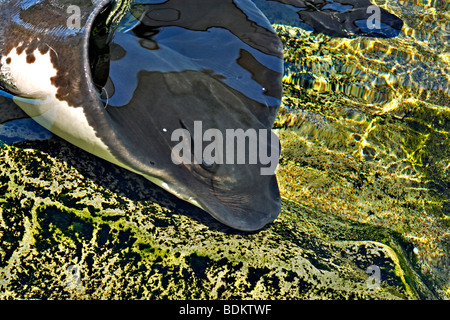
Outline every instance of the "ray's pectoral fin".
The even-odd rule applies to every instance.
[[[115,88],[114,95],[109,98],[106,110],[112,126],[127,150],[115,154],[121,161],[179,197],[202,208],[223,223],[236,229],[249,231],[258,230],[278,217],[281,207],[280,195],[275,174],[280,150],[278,138],[271,130],[281,99],[281,80],[283,69],[282,45],[270,24],[251,1],[215,1],[170,0],[162,3],[131,8],[141,22],[131,30],[116,34],[110,46],[112,55],[121,57],[111,61],[109,77]],[[125,65],[127,72],[121,72]]]
[[[280,144],[276,135],[268,129],[251,113],[246,113],[245,118],[250,124],[247,128],[243,122],[239,124],[245,129],[226,129],[237,125],[232,115],[230,121],[225,120],[220,123],[211,116],[205,117],[203,121],[193,121],[193,117],[187,117],[181,122],[186,135],[192,137],[188,150],[183,150],[184,161],[180,165],[192,187],[197,184],[196,192],[198,196],[200,205],[220,221],[241,230],[255,230],[259,229],[276,218],[281,208],[280,195],[275,174],[280,152]],[[224,109],[232,112],[232,108],[222,101]],[[229,92],[228,99],[232,100],[235,93]],[[199,132],[203,132],[202,140],[197,137]]]
[[[217,202],[223,203],[223,210],[221,206],[216,206],[216,213],[221,221],[231,221],[240,227],[237,229],[250,230],[258,229],[276,218],[281,208],[280,194],[276,177],[274,173],[278,161],[279,151],[279,141],[273,133],[272,137],[268,136],[266,141],[262,142],[267,138],[263,136],[257,137],[259,148],[267,146],[271,149],[272,153],[267,153],[270,155],[267,159],[267,165],[261,166],[260,159],[253,165],[236,165],[223,164],[218,166],[214,175],[210,181],[213,195]],[[252,153],[247,154],[250,158]],[[259,152],[260,156],[264,153]]]
[[[161,185],[181,198],[202,208],[223,223],[236,229],[250,231],[259,229],[276,218],[281,210],[280,196],[275,174],[279,153],[279,141],[267,124],[275,115],[277,108],[264,106],[225,84],[221,80],[211,76],[209,72],[186,70],[185,71],[165,73],[146,71],[140,71],[138,85],[129,103],[123,107],[108,108],[111,119],[124,142],[128,145],[128,161],[131,156],[140,161],[141,172],[155,177],[161,172],[160,180],[165,182]],[[155,101],[161,107],[149,108],[148,101]]]
[[[272,23],[288,24],[332,36],[341,37],[367,36],[372,37],[389,38],[398,36],[402,29],[404,21],[382,8],[375,5],[368,0],[253,0],[266,15]]]

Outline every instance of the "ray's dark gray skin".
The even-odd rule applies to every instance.
[[[137,0],[123,10],[119,1],[61,0],[11,1],[0,0],[0,85],[4,96],[11,97],[16,104],[38,123],[60,137],[93,154],[141,175],[179,197],[203,209],[221,222],[238,230],[251,231],[260,229],[278,217],[281,206],[276,174],[261,175],[264,164],[209,163],[200,158],[194,163],[174,164],[171,152],[181,141],[173,141],[171,134],[181,129],[193,135],[196,130],[195,123],[201,122],[203,131],[216,128],[225,137],[227,129],[266,130],[270,132],[281,100],[281,79],[283,71],[283,52],[281,43],[266,18],[251,0]],[[322,2],[312,1],[279,0],[266,2],[294,12],[306,23],[313,25],[321,19],[316,31],[333,32],[347,36],[367,33],[356,23],[345,24],[345,33],[338,30],[335,14],[317,12],[319,19],[307,18],[301,9]],[[69,7],[75,5],[79,10],[79,26],[68,25]],[[267,145],[267,150],[278,151],[279,142],[271,133],[258,146]],[[194,149],[197,141],[184,141]],[[390,21],[399,21],[395,17],[385,16]],[[385,28],[385,37],[394,34]],[[382,25],[399,26],[387,21]],[[245,150],[246,160],[251,155]]]

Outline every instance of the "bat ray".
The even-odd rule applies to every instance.
[[[42,126],[71,143],[97,156],[141,175],[179,197],[201,208],[223,223],[238,230],[251,231],[260,229],[277,218],[281,207],[280,195],[272,161],[249,161],[256,152],[278,162],[279,142],[271,130],[281,99],[281,82],[283,71],[283,48],[268,19],[251,0],[138,0],[134,1],[48,0],[28,1],[22,0],[0,1],[0,87],[3,96],[10,97],[29,116]],[[401,20],[383,10],[378,31],[368,30],[359,21],[367,21],[370,17],[365,9],[371,4],[367,1],[278,0],[265,2],[255,1],[269,14],[277,10],[285,10],[289,14],[295,13],[300,22],[308,24],[317,31],[339,36],[395,36],[401,28]],[[177,146],[184,152],[173,155]],[[176,161],[179,157],[195,161]],[[262,174],[264,168],[269,168],[269,174]]]

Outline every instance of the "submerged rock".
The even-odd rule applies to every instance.
[[[285,46],[286,74],[283,80],[284,90],[283,104],[276,122],[282,144],[282,152],[278,174],[282,194],[305,205],[343,218],[389,229],[397,233],[416,250],[408,253],[424,275],[433,280],[439,296],[450,297],[450,237],[449,222],[450,178],[448,174],[450,162],[450,97],[447,62],[445,56],[446,40],[441,37],[442,45],[430,47],[413,33],[406,33],[392,39],[336,39],[295,28],[280,25],[275,27]],[[443,28],[448,23],[444,20],[438,20]],[[411,30],[407,24],[404,30]]]
[[[325,212],[309,208],[285,199],[281,215],[273,224],[256,233],[241,233],[225,227],[197,208],[183,202],[142,178],[88,154],[57,138],[48,141],[22,144],[18,147],[4,145],[0,150],[1,157],[0,172],[0,299],[67,299],[71,298],[92,299],[163,299],[370,299],[403,299],[430,298],[435,297],[404,257],[406,247],[398,235],[385,229],[342,219]],[[379,268],[379,283],[372,267]]]

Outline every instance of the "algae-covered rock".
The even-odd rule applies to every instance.
[[[449,178],[450,158],[450,96],[449,67],[446,50],[448,44],[443,37],[434,38],[429,42],[418,36],[433,32],[440,33],[442,29],[429,29],[429,24],[422,24],[413,33],[410,26],[404,25],[405,33],[391,39],[356,38],[352,39],[337,39],[282,25],[275,26],[285,46],[286,74],[283,80],[284,90],[283,103],[274,127],[279,128],[282,151],[278,173],[282,194],[305,205],[343,218],[386,228],[397,233],[413,247],[409,253],[424,275],[433,281],[440,297],[450,297],[450,240],[449,224],[450,182]],[[434,7],[437,16],[444,17],[448,12]],[[438,19],[435,24],[445,28],[448,20]]]
[[[90,155],[56,138],[43,142],[22,144],[18,147],[5,146],[1,148],[0,181],[0,298],[5,299],[19,298],[58,299],[81,298],[85,299],[140,298],[199,299],[406,299],[434,296],[402,255],[405,249],[398,236],[384,229],[347,221],[318,210],[312,210],[292,201],[284,200],[282,214],[274,223],[259,232],[251,233],[240,233],[221,225],[204,212],[175,198],[144,179]]]

